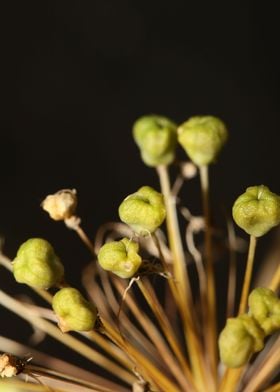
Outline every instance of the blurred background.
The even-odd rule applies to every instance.
[[[13,259],[19,245],[29,237],[44,237],[52,243],[67,266],[69,273],[76,272],[74,280],[79,280],[81,268],[90,260],[90,255],[73,232],[66,229],[62,223],[54,223],[40,208],[40,204],[46,195],[62,188],[76,188],[79,196],[79,212],[85,229],[91,238],[102,223],[118,219],[117,208],[123,198],[145,184],[159,188],[155,172],[143,164],[131,135],[132,124],[140,115],[153,113],[166,115],[180,124],[192,115],[209,114],[221,117],[229,127],[230,138],[217,163],[211,169],[211,197],[217,213],[230,209],[234,200],[247,186],[265,183],[276,193],[280,193],[280,183],[278,179],[279,145],[279,91],[278,30],[275,10],[252,2],[234,2],[126,0],[92,0],[88,1],[16,1],[3,3],[1,15],[3,29],[1,49],[2,64],[1,83],[2,104],[0,165],[1,169],[0,213],[0,233],[5,239],[5,253]],[[199,181],[195,178],[182,193],[184,202],[195,213],[200,213]],[[184,154],[179,151],[179,156],[185,160]]]

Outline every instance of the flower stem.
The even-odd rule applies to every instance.
[[[239,308],[239,315],[245,312],[247,307],[247,303],[249,290],[251,281],[252,274],[254,261],[255,251],[256,250],[257,238],[252,235],[251,234],[250,239],[248,254],[247,261],[245,274],[242,291],[240,303]]]
[[[207,316],[208,322],[205,327],[206,329],[207,341],[206,339],[207,346],[207,350],[209,354],[209,359],[211,370],[215,380],[217,379],[217,337],[216,314],[216,299],[215,278],[213,264],[212,241],[211,233],[210,214],[209,191],[209,179],[208,166],[200,166],[200,176],[202,196],[203,211],[205,220],[205,247],[206,269],[207,291]]]
[[[185,258],[178,221],[176,207],[176,201],[171,191],[169,176],[167,166],[161,165],[156,168],[159,176],[162,192],[164,196],[166,208],[166,217],[168,237],[171,250],[173,257],[173,270],[174,274],[176,291],[174,297],[178,304],[184,324],[184,331],[195,380],[197,388],[202,391],[205,390],[205,379],[204,375],[202,353],[200,343],[198,340],[197,333],[194,327],[194,322],[193,315],[190,311],[192,308],[192,294],[188,275],[186,267]]]
[[[279,290],[280,286],[280,265],[279,265],[269,285],[269,288],[274,291],[277,292]]]

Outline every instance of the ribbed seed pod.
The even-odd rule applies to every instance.
[[[280,329],[280,300],[275,293],[271,290],[267,288],[262,288],[260,287],[253,290],[249,296],[249,303],[250,313],[258,323],[265,333],[267,335],[271,334],[276,331]]]
[[[61,282],[64,274],[64,268],[50,243],[44,239],[38,238],[31,238],[21,245],[13,262],[13,273],[17,282],[26,284],[32,287],[47,289]]]
[[[152,188],[148,186],[143,186],[136,192],[126,197],[126,198],[121,204],[119,208],[119,216],[122,221],[130,226],[134,231],[136,233],[142,236],[146,236],[152,234],[164,221],[166,213],[163,196]]]
[[[255,320],[250,316],[245,314],[234,318],[229,318],[224,329],[222,331],[219,337],[219,346],[220,356],[222,363],[231,368],[237,368],[242,366],[248,362],[252,354],[261,350],[264,345],[264,332],[258,325]]]
[[[140,150],[142,159],[146,165],[154,167],[162,164],[166,165],[173,162],[175,155],[175,150],[177,141],[176,124],[169,119],[165,117],[157,115],[148,115],[140,118],[136,121],[133,127],[133,133],[134,139]]]
[[[214,162],[223,146],[227,140],[228,136],[228,132],[224,123],[219,118],[212,116],[194,116],[178,127],[178,140],[181,145],[192,161],[199,166],[208,165]]]
[[[232,209],[233,217],[237,225],[239,226],[249,234],[254,236],[259,237],[267,233],[272,228],[280,223],[280,197],[270,191],[268,187],[261,185],[259,186],[254,186],[247,188],[245,193],[238,197],[234,204]]]
[[[77,289],[69,287],[60,290],[53,296],[52,306],[55,313],[58,318],[58,325],[62,332],[75,331],[89,331],[93,329],[97,318],[97,311],[94,305],[87,301]]]
[[[130,278],[135,275],[140,266],[142,262],[142,257],[138,254],[139,250],[139,244],[127,238],[123,238],[122,240],[108,243],[104,244],[100,249],[98,253],[98,259],[99,263],[104,270],[110,271],[122,278]]]

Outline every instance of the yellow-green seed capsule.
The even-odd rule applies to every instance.
[[[280,197],[270,191],[268,187],[261,185],[259,186],[254,186],[247,188],[245,193],[238,197],[234,204],[232,209],[233,217],[237,225],[239,226],[249,234],[254,236],[259,237],[267,233],[272,228],[280,223]]]
[[[94,305],[87,301],[77,289],[68,287],[60,290],[55,294],[53,298],[52,305],[54,311],[58,319],[58,325],[62,332],[75,331],[89,331],[93,329],[97,318],[97,310]]]
[[[13,262],[13,273],[17,282],[26,284],[32,287],[47,289],[61,282],[64,274],[64,268],[50,243],[44,239],[38,238],[31,238],[21,245]]]
[[[225,125],[219,118],[212,116],[194,116],[178,127],[178,140],[185,151],[194,163],[199,166],[209,165],[215,161],[218,154],[228,138],[228,133]]]
[[[219,346],[220,356],[222,363],[231,368],[237,368],[242,366],[248,362],[252,354],[261,350],[264,345],[264,333],[260,327],[257,324],[253,318],[245,314],[238,317],[228,319],[225,327],[219,337]]]
[[[140,266],[142,262],[142,257],[138,254],[139,250],[139,244],[127,238],[123,238],[122,240],[113,242],[107,243],[100,248],[98,255],[98,259],[99,263],[104,270],[110,271],[122,278],[130,278],[135,275]]]
[[[173,162],[175,155],[175,151],[177,139],[176,131],[177,127],[171,120],[165,117],[157,115],[148,115],[140,118],[136,121],[133,127],[133,135],[136,143],[140,150],[142,159],[146,165],[154,167],[162,164],[167,165]]]
[[[119,216],[122,221],[130,226],[138,235],[145,236],[152,234],[163,222],[166,215],[166,211],[164,203],[163,195],[152,188],[148,186],[143,186],[136,192],[128,196],[121,204],[119,208]]]
[[[267,288],[261,288],[261,287],[253,290],[249,296],[249,303],[250,313],[258,323],[265,333],[267,335],[271,334],[276,331],[280,329],[280,300],[273,291]]]

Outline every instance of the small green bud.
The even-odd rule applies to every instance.
[[[58,318],[58,325],[62,332],[75,331],[89,331],[93,329],[97,318],[97,310],[94,305],[87,301],[81,294],[77,289],[68,287],[60,290],[53,296],[52,306],[55,313]]]
[[[148,115],[140,118],[136,121],[133,127],[133,134],[135,141],[141,152],[141,157],[146,165],[154,167],[162,164],[166,165],[171,163],[174,159],[177,139],[176,131],[177,125],[166,117],[155,115]]]
[[[139,244],[127,238],[123,238],[122,240],[113,242],[107,243],[100,248],[98,255],[98,259],[99,263],[104,270],[110,271],[122,278],[130,278],[135,275],[142,262],[142,257],[138,254],[139,250]]]
[[[214,162],[218,154],[228,138],[228,133],[224,123],[219,118],[212,116],[194,116],[178,127],[178,140],[188,155],[195,164],[199,166],[207,165]]]
[[[13,262],[13,273],[17,282],[26,284],[32,287],[47,289],[61,282],[64,274],[64,268],[50,243],[44,239],[38,238],[31,238],[21,245]]]
[[[234,204],[232,209],[233,217],[237,225],[239,226],[249,234],[258,237],[262,236],[272,228],[280,223],[280,197],[272,192],[264,184],[259,186],[254,186],[247,188],[245,193],[238,197]]]
[[[136,192],[128,196],[121,204],[119,208],[119,216],[122,221],[130,226],[134,231],[136,233],[142,236],[150,235],[152,233],[163,223],[166,213],[163,195],[152,188],[148,186],[143,186]]]
[[[280,329],[280,300],[273,291],[267,288],[255,288],[249,296],[249,303],[250,313],[258,323],[265,333],[267,335],[271,334],[276,331]]]
[[[261,328],[257,324],[253,318],[245,314],[234,318],[229,318],[224,329],[222,331],[219,337],[219,348],[221,361],[228,367],[233,368],[237,368],[242,366],[248,362],[252,354],[261,350],[264,345],[264,334]]]

